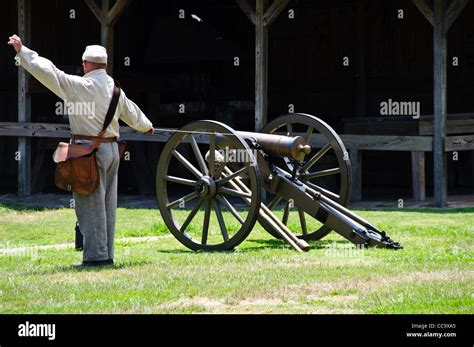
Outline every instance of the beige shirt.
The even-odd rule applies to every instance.
[[[65,102],[60,109],[67,110],[72,134],[95,136],[101,131],[108,108],[113,94],[114,80],[107,74],[105,69],[100,69],[89,72],[82,77],[65,73],[57,68],[52,62],[24,46],[23,46],[17,55],[20,65],[26,69],[29,73]],[[154,126],[136,104],[126,97],[125,93],[122,89],[114,117],[104,136],[109,137],[119,137],[119,119],[123,120],[127,125],[141,132],[146,132]]]

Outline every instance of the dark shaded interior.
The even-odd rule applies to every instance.
[[[431,26],[410,0],[325,1],[293,0],[269,30],[269,95],[268,120],[288,112],[288,105],[294,105],[295,111],[316,115],[342,133],[347,119],[380,116],[380,103],[385,100],[420,101],[422,115],[431,115],[433,111],[433,43]],[[255,87],[254,26],[233,0],[165,1],[134,0],[115,25],[114,77],[120,81],[128,96],[137,103],[157,127],[178,127],[195,119],[217,119],[239,130],[253,130]],[[81,55],[86,45],[100,43],[100,25],[82,0],[44,0],[32,2],[31,42],[29,46],[67,72],[81,74]],[[474,112],[474,4],[470,1],[448,33],[448,63],[454,57],[459,57],[459,66],[448,65],[448,110],[449,114]],[[411,193],[410,152],[363,151],[363,197],[400,196],[400,192]],[[130,149],[135,161],[121,164],[119,192],[153,194],[156,165],[163,144],[134,142]],[[0,121],[17,121],[17,68],[14,64],[12,49],[4,43],[0,56]],[[474,159],[471,151],[460,152],[458,161],[448,160],[449,194],[473,192]],[[1,137],[0,192],[15,193],[17,188],[16,137]],[[32,79],[32,122],[57,123],[68,121],[55,115],[56,97]],[[33,139],[32,144],[32,163],[44,154],[41,174],[42,192],[59,192],[54,186],[54,164],[49,160],[58,139]],[[0,24],[0,35],[5,41],[17,29],[17,4],[15,0],[3,0]],[[432,156],[427,154],[427,193],[432,194]],[[178,113],[178,104],[186,105],[186,114]],[[295,10],[295,19],[288,18],[287,9]],[[396,17],[400,8],[405,12],[403,20]],[[180,8],[185,11],[185,20],[178,17]],[[343,66],[343,57],[349,57],[349,66]],[[71,8],[75,10],[75,20],[69,17]],[[239,57],[239,66],[234,65],[235,57]],[[198,16],[202,22],[192,18],[191,14]],[[130,58],[130,66],[125,65],[126,58]]]

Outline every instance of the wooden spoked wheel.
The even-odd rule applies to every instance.
[[[163,149],[157,168],[156,187],[158,205],[163,219],[172,234],[185,246],[196,251],[224,251],[231,250],[242,242],[252,230],[258,216],[261,192],[259,171],[256,165],[256,160],[246,142],[233,130],[225,124],[214,121],[197,121],[186,125],[173,134]],[[248,190],[244,191],[235,187],[235,180],[245,180]],[[225,147],[219,147],[220,142],[225,142]]]
[[[296,177],[313,189],[321,192],[341,205],[346,206],[350,199],[351,183],[351,176],[349,155],[337,133],[327,124],[319,118],[306,114],[288,114],[273,120],[264,127],[261,132],[266,133],[293,136],[299,135],[305,138],[306,142],[311,145],[312,151],[303,161],[297,164]],[[322,223],[307,214],[300,209],[291,201],[282,201],[281,197],[270,194],[268,206],[275,214],[280,216],[282,222],[300,238],[307,240],[318,240],[327,235],[331,230]],[[295,162],[288,158],[283,158],[276,161],[277,166],[290,174],[294,172]],[[297,221],[289,225],[289,215],[298,214]],[[263,225],[265,229],[275,237],[280,238],[269,226]],[[282,211],[278,207],[283,207]]]

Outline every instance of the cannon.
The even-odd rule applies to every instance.
[[[281,116],[267,124],[259,133],[236,131],[225,124],[210,120],[192,122],[179,129],[169,138],[162,151],[158,164],[156,178],[157,201],[163,219],[170,231],[179,242],[190,249],[197,251],[231,251],[245,240],[257,222],[274,237],[284,240],[296,250],[302,252],[310,250],[307,240],[320,240],[333,230],[354,244],[372,247],[399,249],[403,247],[369,222],[347,209],[351,188],[351,173],[349,156],[339,136],[330,126],[320,119],[311,115],[295,113]],[[297,214],[297,218],[290,219],[290,214]]]

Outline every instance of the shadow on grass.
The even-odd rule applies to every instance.
[[[34,206],[18,204],[19,203],[7,203],[3,202],[5,203],[0,203],[0,207],[1,207],[17,211],[26,211],[30,212],[34,211],[38,211],[56,210],[60,209],[60,207],[56,208],[53,208],[44,206],[34,205]]]
[[[238,250],[240,253],[259,251],[267,249],[293,249],[287,242],[278,239],[262,240],[253,239],[248,242],[256,243],[262,246],[248,247],[244,247]],[[326,249],[329,245],[338,244],[351,244],[345,240],[321,240],[317,241],[307,241],[310,246],[310,251],[316,249]]]
[[[59,272],[67,273],[67,272],[71,273],[78,272],[99,272],[109,270],[118,270],[126,268],[141,266],[151,264],[153,263],[150,261],[123,261],[125,262],[120,262],[113,265],[93,266],[84,266],[64,265],[60,265],[48,270],[38,272],[35,274],[40,274],[44,275],[51,274],[56,274]]]
[[[195,251],[188,249],[184,246],[180,249],[174,249],[158,250],[155,252],[166,254],[197,254],[210,253],[208,254],[217,253],[229,253],[231,254],[236,252],[241,253],[247,253],[269,249],[292,249],[290,245],[283,240],[273,239],[268,239],[264,240],[260,239],[253,239],[251,240],[245,241],[236,249],[220,251]],[[319,249],[325,249],[332,245],[337,244],[352,244],[345,240],[320,240],[318,241],[309,241],[310,250]],[[258,246],[252,246],[246,247],[244,242],[249,242],[260,245]]]
[[[186,254],[201,253],[205,253],[201,251],[195,251],[185,248],[185,246],[181,246],[184,248],[180,249],[168,249],[164,250],[162,249],[156,250],[157,253],[170,254]],[[213,252],[209,252],[207,253],[211,253]]]

